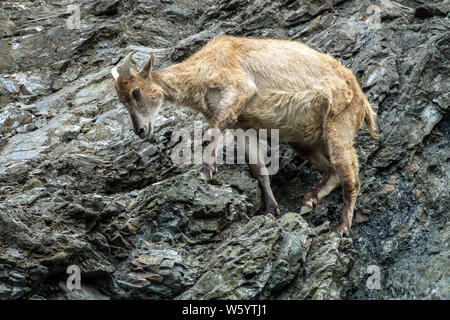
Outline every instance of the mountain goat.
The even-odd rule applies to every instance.
[[[153,72],[154,58],[153,53],[141,71],[137,72],[130,64],[132,53],[125,58],[120,67],[112,70],[118,97],[129,111],[135,133],[142,139],[152,134],[155,114],[164,101],[177,105],[190,107],[201,113],[208,119],[210,127],[221,131],[227,128],[279,129],[280,140],[289,145],[302,158],[311,162],[323,175],[323,181],[303,198],[300,215],[312,211],[317,202],[341,184],[343,191],[343,206],[340,221],[330,229],[341,235],[349,233],[355,204],[360,187],[358,176],[358,163],[353,144],[355,133],[365,122],[371,136],[377,138],[374,116],[371,107],[352,72],[332,57],[314,50],[299,42],[284,40],[243,38],[221,35],[211,40],[201,49],[185,61]],[[264,163],[248,164],[253,175],[258,181],[265,199],[266,213],[279,214],[279,208],[271,190],[269,178]],[[210,179],[216,168],[216,163],[205,163],[200,172]]]

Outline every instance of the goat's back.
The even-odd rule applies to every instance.
[[[195,54],[189,59],[192,64],[198,65],[201,70],[209,70],[213,73],[225,72],[229,77],[240,72],[256,87],[255,97],[251,99],[239,118],[238,127],[269,128],[279,128],[281,137],[285,142],[292,142],[301,140],[306,144],[313,144],[318,142],[322,136],[323,125],[327,118],[339,114],[348,113],[354,123],[355,130],[361,126],[365,111],[366,99],[352,72],[343,66],[334,58],[326,54],[321,53],[297,41],[269,39],[256,39],[227,36],[219,36],[207,43],[204,48]]]

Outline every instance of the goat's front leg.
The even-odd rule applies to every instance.
[[[221,134],[224,129],[236,123],[239,115],[247,103],[248,99],[252,97],[255,91],[253,88],[249,87],[241,86],[239,90],[231,88],[222,91],[220,102],[217,106],[212,105],[208,106],[211,110],[213,116],[210,121],[208,130],[212,135],[210,141],[211,141],[205,156],[203,165],[200,169],[200,173],[206,181],[212,180],[213,173],[217,171],[216,152],[216,137]]]
[[[203,164],[200,169],[201,177],[207,181],[212,180],[213,174],[217,171],[216,150],[216,137],[222,133],[217,126],[210,124],[210,128],[207,131],[207,135],[209,136],[210,142],[205,151],[203,155]]]
[[[258,182],[265,201],[265,214],[272,214],[276,216],[280,216],[280,210],[271,189],[270,182],[269,173],[266,166],[262,152],[262,146],[260,142],[258,137],[256,140],[256,146],[252,146],[250,142],[248,146],[245,151],[246,161],[251,171],[252,175]]]

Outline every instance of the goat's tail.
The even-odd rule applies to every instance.
[[[373,111],[369,102],[366,99],[365,108],[365,118],[364,120],[367,128],[370,134],[373,138],[378,139],[380,135],[376,132],[377,128],[375,121],[376,115]]]

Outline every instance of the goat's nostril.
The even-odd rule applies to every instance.
[[[136,135],[137,135],[141,138],[143,139],[146,135],[146,132],[145,127],[140,127],[135,130]]]

